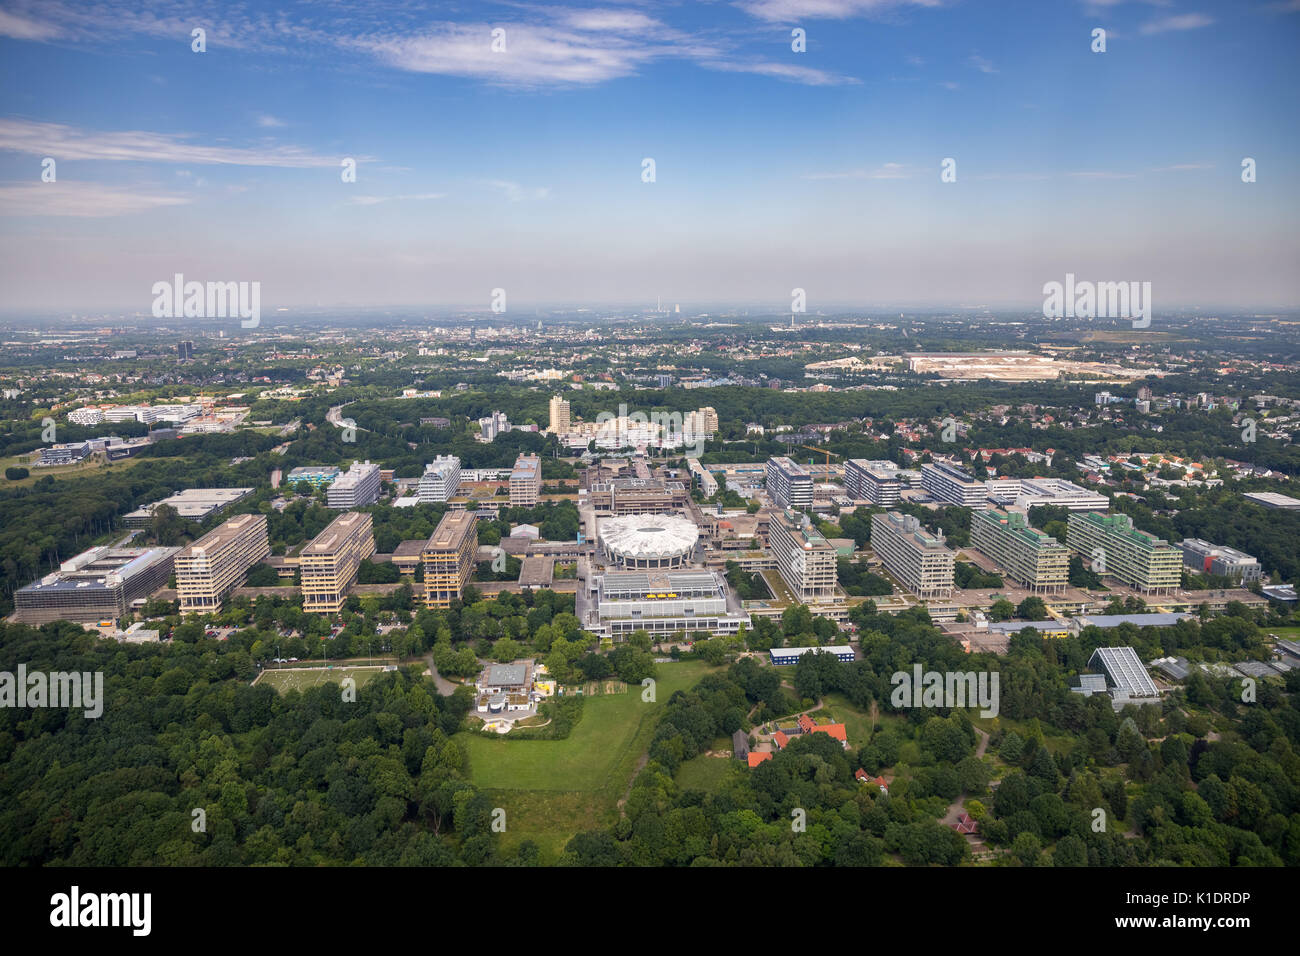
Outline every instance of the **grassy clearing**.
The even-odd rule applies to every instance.
[[[33,458],[32,452],[23,455],[0,458],[0,487],[7,488],[32,485],[37,479],[49,475],[59,478],[68,477],[83,477],[102,470],[124,469],[133,467],[148,459],[138,457],[131,457],[117,460],[110,463],[105,461],[103,455],[99,454],[75,464],[63,466],[46,466],[38,467],[23,459]],[[28,469],[30,473],[26,479],[10,480],[3,478],[4,469],[9,467],[23,467]]]
[[[700,755],[682,764],[675,778],[677,783],[681,788],[714,791],[733,769],[738,771],[742,769],[742,763],[732,758],[713,757]]]
[[[553,862],[573,835],[583,829],[609,825],[617,818],[617,807],[651,741],[655,724],[673,692],[687,689],[713,669],[699,660],[657,665],[656,702],[642,703],[640,688],[631,688],[627,694],[594,696],[584,701],[582,718],[565,740],[512,740],[462,732],[454,738],[468,756],[472,782],[507,812],[507,827],[502,843],[508,848],[530,839],[541,847],[543,862]]]
[[[346,677],[352,677],[355,681],[358,689],[382,673],[382,668],[356,667],[343,667],[327,668],[269,670],[263,671],[255,683],[267,684],[281,694],[294,690],[303,691],[310,687],[320,686],[329,683],[340,684]]]

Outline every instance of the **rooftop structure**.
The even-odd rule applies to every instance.
[[[101,546],[89,550],[61,564],[58,570],[17,591],[14,596],[16,621],[37,625],[59,620],[85,622],[124,617],[134,601],[148,596],[166,584],[173,568],[174,555],[181,549],[172,547],[135,549]]]
[[[871,546],[886,568],[902,586],[923,599],[951,597],[954,583],[955,555],[945,544],[942,533],[930,534],[916,517],[895,512],[872,515]]]
[[[1087,665],[1090,669],[1101,670],[1105,674],[1113,705],[1117,711],[1128,703],[1146,704],[1159,702],[1160,693],[1143,666],[1134,648],[1127,647],[1102,647],[1095,650]]]
[[[688,518],[672,515],[632,515],[608,518],[601,521],[598,533],[600,544],[611,561],[626,570],[665,570],[679,568],[688,564],[699,537],[699,529]]]
[[[164,505],[174,509],[179,518],[199,522],[254,493],[253,487],[239,488],[208,488],[183,490],[159,501],[123,515],[124,524],[128,527],[143,527],[149,524],[156,509]]]

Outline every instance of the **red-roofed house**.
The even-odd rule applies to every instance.
[[[770,752],[762,752],[752,751],[747,755],[748,765],[751,768],[756,767],[764,761],[772,759],[773,754]]]
[[[788,745],[790,737],[778,729],[774,735],[774,740],[778,748],[783,750]]]
[[[978,832],[978,823],[966,813],[963,812],[956,823],[952,826],[956,832],[963,834],[974,834]]]
[[[875,784],[885,796],[888,796],[888,786],[887,782],[883,776],[878,776],[873,779],[865,770],[860,769],[855,772],[855,777],[860,783],[869,784]]]

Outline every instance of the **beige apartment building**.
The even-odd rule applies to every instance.
[[[356,582],[360,563],[374,554],[373,522],[369,513],[347,512],[334,519],[299,555],[299,564],[304,611],[319,613],[335,613],[343,609],[349,588]]]
[[[541,485],[541,468],[539,456],[534,455],[523,455],[518,458],[511,472],[509,483],[510,507],[534,507],[538,502]]]
[[[549,407],[550,423],[548,430],[551,434],[560,435],[567,434],[571,428],[571,403],[558,395],[551,398]]]
[[[174,567],[181,613],[209,613],[219,609],[227,595],[243,581],[248,570],[263,560],[270,552],[266,515],[246,514],[231,518],[182,550],[175,556]]]
[[[468,511],[456,511],[445,514],[425,546],[422,555],[424,570],[424,601],[430,607],[449,607],[453,601],[461,599],[462,590],[472,574],[478,543],[475,513]]]
[[[950,598],[954,585],[955,555],[944,543],[942,535],[931,535],[921,524],[918,518],[895,511],[872,515],[870,544],[876,554],[898,583],[921,599]]]
[[[1068,586],[1069,551],[1054,538],[1028,526],[1025,516],[1018,513],[992,509],[971,512],[971,544],[993,560],[1011,577],[1028,589],[1038,592],[1062,591]]]
[[[778,572],[800,602],[806,603],[834,601],[838,580],[836,551],[817,530],[804,522],[803,516],[787,511],[772,513],[769,529],[770,552],[775,558]]]

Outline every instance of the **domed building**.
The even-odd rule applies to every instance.
[[[688,566],[699,536],[699,530],[693,522],[686,518],[674,515],[631,515],[607,518],[601,523],[598,534],[600,545],[609,561],[624,570],[670,570]]]

